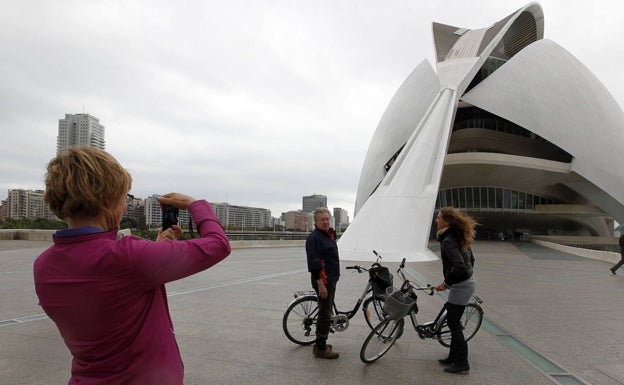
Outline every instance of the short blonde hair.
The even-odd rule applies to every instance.
[[[106,226],[111,229],[117,226],[112,212],[107,206],[123,198],[130,190],[132,179],[130,175],[118,162],[114,157],[102,150],[92,147],[72,147],[59,154],[48,163],[45,185],[44,201],[55,215],[62,219],[73,218],[96,218],[103,216]]]

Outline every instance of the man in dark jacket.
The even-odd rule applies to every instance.
[[[319,307],[316,331],[316,339],[313,350],[314,356],[318,358],[335,359],[340,355],[332,350],[332,346],[326,343],[329,333],[331,312],[337,283],[340,275],[339,257],[334,231],[330,226],[330,211],[326,208],[319,208],[314,211],[314,218],[315,230],[311,232],[306,241],[306,249],[308,269],[311,274],[311,283],[319,298]]]

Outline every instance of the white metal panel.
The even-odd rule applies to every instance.
[[[432,223],[433,213],[453,118],[457,102],[455,90],[445,89],[439,93],[391,169],[375,192],[362,207],[357,217],[338,241],[341,260],[374,260],[373,249],[381,253],[386,261],[400,261],[403,257],[410,261],[424,261],[437,259],[436,255],[427,248],[429,230]]]
[[[618,222],[624,220],[624,213],[621,205],[624,201],[624,169],[614,165],[613,160],[621,153],[624,146],[624,115],[618,104],[599,80],[579,61],[557,44],[549,40],[541,40],[526,47],[472,90],[463,96],[462,100],[509,120],[545,138],[574,156],[572,169],[619,201],[619,207],[602,207],[605,211],[617,217]]]

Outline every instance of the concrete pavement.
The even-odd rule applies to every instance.
[[[445,374],[436,361],[448,352],[434,340],[420,340],[410,327],[388,354],[375,363],[367,365],[359,360],[359,350],[369,330],[361,314],[354,317],[346,331],[330,336],[330,342],[342,356],[334,361],[314,359],[310,348],[294,345],[282,334],[282,315],[296,290],[309,290],[309,281],[303,247],[235,249],[230,257],[208,271],[168,285],[169,302],[186,370],[186,384],[507,384],[586,384],[607,385],[624,384],[624,305],[624,275],[611,275],[608,262],[587,259],[529,243],[477,242],[474,248],[476,259],[475,272],[478,283],[477,294],[484,299],[485,325],[469,344],[471,371],[468,376]],[[32,281],[32,261],[50,242],[22,241],[0,241],[0,384],[66,384],[69,374],[70,357],[53,324],[37,304]],[[338,287],[337,302],[340,308],[351,308],[366,283],[368,276],[343,269],[353,263],[344,260],[342,277]],[[440,261],[408,264],[408,271],[422,281],[437,283],[441,275]],[[443,297],[421,295],[419,299],[419,321],[432,320],[443,303]],[[386,264],[395,271],[397,264]]]

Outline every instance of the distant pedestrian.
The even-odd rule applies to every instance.
[[[616,263],[613,267],[610,268],[610,271],[615,275],[617,270],[624,264],[624,233],[621,233],[623,234],[619,237],[619,241],[620,253],[621,257],[620,261]]]
[[[468,346],[463,334],[461,320],[466,306],[470,301],[475,290],[476,282],[473,275],[474,258],[470,246],[473,242],[476,223],[473,219],[453,207],[446,207],[439,211],[436,218],[438,240],[441,246],[441,255],[444,281],[435,287],[437,291],[444,291],[449,289],[448,301],[444,305],[447,311],[447,321],[451,334],[450,350],[448,357],[438,361],[443,365],[449,365],[444,370],[450,373],[458,373],[467,374],[470,369],[468,361]]]
[[[306,250],[308,269],[311,274],[311,283],[318,296],[318,316],[316,328],[316,338],[313,350],[313,355],[318,358],[335,359],[339,357],[338,353],[332,351],[332,345],[326,344],[329,334],[331,313],[337,284],[340,274],[339,257],[337,244],[335,240],[335,232],[330,226],[330,211],[325,207],[314,210],[314,218],[315,230],[311,232],[306,241]]]

